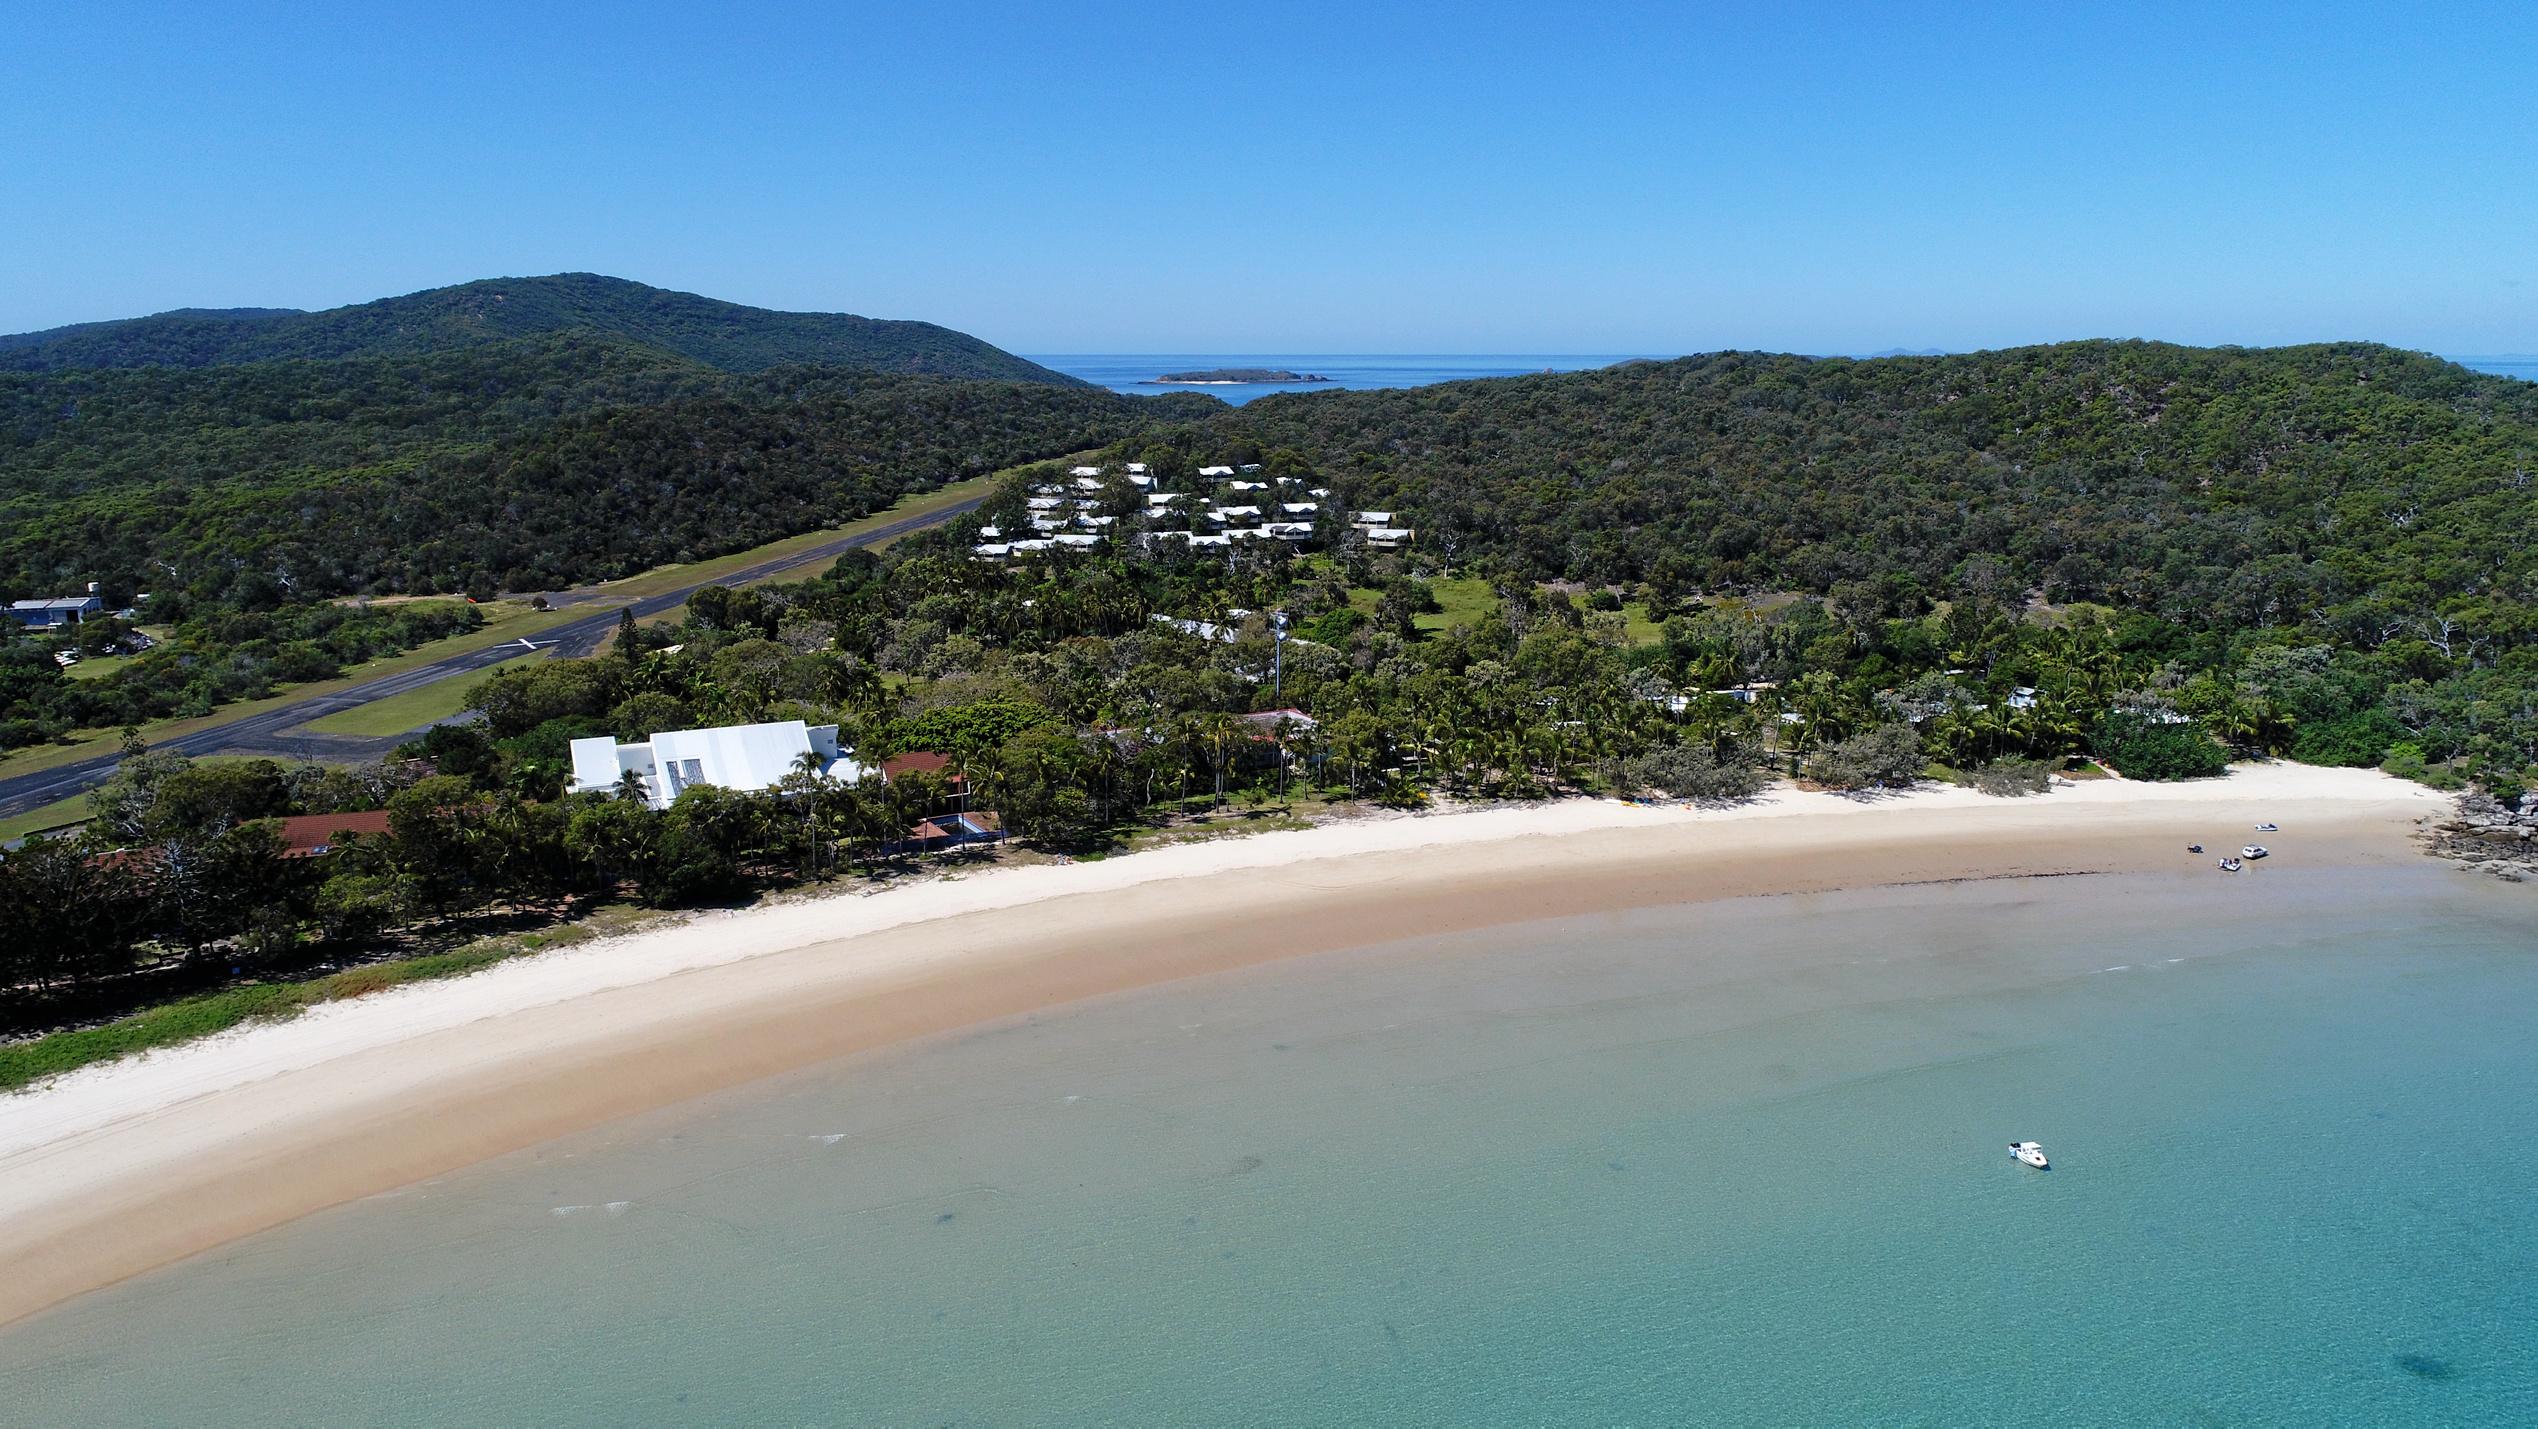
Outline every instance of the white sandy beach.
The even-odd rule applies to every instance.
[[[1084,863],[1000,868],[868,894],[838,894],[701,917],[314,1010],[302,1017],[79,1072],[0,1102],[0,1322],[325,1206],[380,1191],[608,1119],[845,1053],[1219,968],[1433,932],[1619,907],[1940,878],[2210,868],[2182,845],[2235,846],[2256,821],[2279,821],[2278,864],[2389,864],[2416,858],[2406,835],[2445,799],[2373,772],[2270,765],[2180,786],[2091,780],[2018,801],[1947,788],[1869,801],[1787,791],[1732,809],[1687,809],[1580,800],[1463,813],[1370,818]]]

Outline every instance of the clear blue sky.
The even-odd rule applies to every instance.
[[[191,305],[327,306],[481,277],[589,269],[761,305],[935,319],[1020,351],[1672,353],[1735,346],[1815,351],[1984,346],[2092,335],[2261,343],[2354,336],[2461,354],[2538,350],[2538,4],[1859,5],[1000,5],[606,6],[419,4],[373,18],[344,5],[13,5],[0,49],[0,332]]]

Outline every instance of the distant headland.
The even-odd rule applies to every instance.
[[[1280,369],[1250,368],[1221,368],[1207,370],[1165,374],[1149,381],[1154,384],[1197,385],[1227,385],[1269,383],[1318,383],[1334,380],[1318,374],[1306,374]]]

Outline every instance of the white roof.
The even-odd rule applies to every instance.
[[[1153,477],[1142,474],[1138,469],[1132,468],[1128,478],[1131,484],[1138,487],[1146,487],[1152,485]]]
[[[1126,463],[1125,470],[1132,475],[1145,474],[1148,470],[1147,464],[1140,462]]]
[[[1010,543],[1010,550],[1019,553],[1046,551],[1055,544],[1053,540],[1045,539],[1030,539]]]
[[[1190,536],[1190,545],[1195,546],[1230,546],[1232,538],[1230,534],[1204,534]]]
[[[814,727],[797,720],[660,732],[644,743],[621,745],[605,736],[571,741],[575,792],[609,792],[630,771],[643,779],[648,801],[654,808],[665,808],[687,788],[703,784],[744,792],[772,789],[797,771],[805,754],[815,757],[820,778],[850,781],[868,772],[837,744],[837,725]]]
[[[1226,506],[1215,508],[1209,513],[1213,518],[1220,520],[1236,517],[1255,517],[1261,515],[1261,509],[1256,505],[1244,505],[1242,506]]]
[[[1395,513],[1384,511],[1360,511],[1353,514],[1353,519],[1357,524],[1380,526],[1390,526]]]
[[[1101,484],[1096,476],[1079,476],[1075,483],[1076,487],[1081,490],[1092,491],[1099,491]]]
[[[1080,478],[1089,477],[1099,477],[1102,468],[1095,466],[1076,466],[1070,469],[1070,475]]]
[[[1401,541],[1411,539],[1415,533],[1412,529],[1381,526],[1366,529],[1365,534],[1370,540],[1383,541]]]
[[[1240,466],[1238,469],[1244,472],[1255,472],[1261,470],[1261,464],[1257,463],[1248,463]]]
[[[1149,505],[1166,505],[1178,502],[1184,498],[1181,493],[1154,493],[1147,496],[1146,500]]]
[[[1042,510],[1053,509],[1063,504],[1064,499],[1055,495],[1032,496],[1026,500],[1026,508],[1034,510]]]
[[[1300,503],[1281,503],[1281,510],[1291,514],[1313,514],[1318,512],[1318,504],[1309,502]]]
[[[992,557],[1002,557],[1011,553],[1012,543],[989,542],[973,546],[974,554]]]
[[[1103,537],[1097,534],[1062,534],[1053,538],[1056,543],[1076,547],[1088,547],[1099,543]]]
[[[1234,468],[1226,465],[1200,467],[1198,474],[1203,477],[1228,477],[1233,475]]]

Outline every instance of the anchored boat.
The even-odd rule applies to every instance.
[[[2049,1169],[2049,1162],[2040,1143],[2031,1140],[2011,1143],[2008,1149],[2013,1158],[2026,1165],[2039,1170]]]

